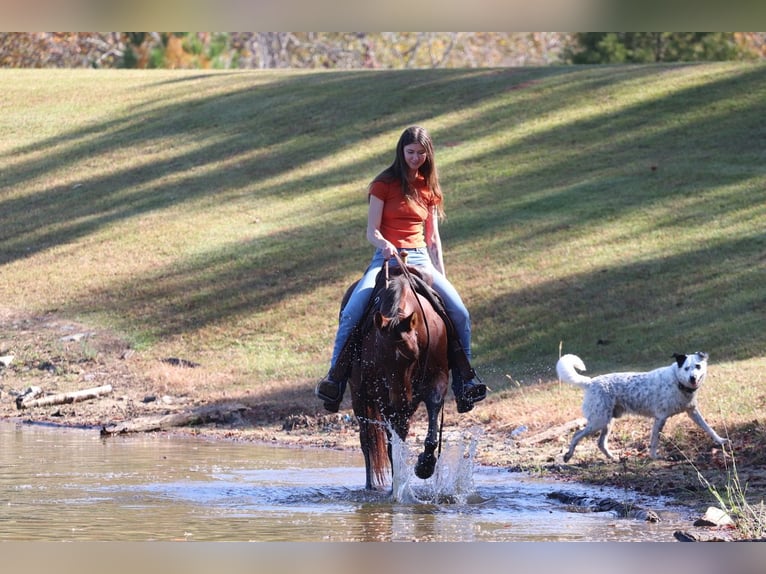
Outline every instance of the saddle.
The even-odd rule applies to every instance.
[[[429,275],[418,268],[408,266],[407,270],[415,291],[426,299],[445,324],[448,342],[448,367],[464,381],[475,379],[476,375],[458,338],[453,324],[446,311],[444,303],[440,295],[431,287]],[[360,358],[362,337],[372,329],[373,310],[379,310],[381,301],[381,293],[386,287],[386,275],[383,269],[376,278],[376,283],[367,306],[359,323],[354,327],[337,363],[344,363],[349,370],[352,363]],[[399,275],[404,272],[398,267],[390,268],[389,275]],[[341,311],[345,305],[345,299]]]

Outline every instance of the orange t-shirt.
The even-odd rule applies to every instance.
[[[384,202],[380,227],[380,231],[384,238],[398,248],[420,248],[426,246],[424,230],[424,223],[432,209],[434,202],[434,197],[424,178],[420,177],[413,184],[418,189],[419,200],[407,199],[402,191],[401,182],[397,180],[391,182],[375,181],[370,188],[369,193]]]

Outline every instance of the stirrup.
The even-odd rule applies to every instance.
[[[341,403],[343,392],[343,385],[334,381],[327,377],[320,380],[315,389],[315,395],[326,403]]]

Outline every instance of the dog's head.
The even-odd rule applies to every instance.
[[[676,361],[676,376],[679,384],[687,389],[691,392],[696,391],[702,383],[706,375],[707,367],[708,354],[703,352],[697,352],[689,355],[675,354],[673,355]]]

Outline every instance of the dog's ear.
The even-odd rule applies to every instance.
[[[701,361],[703,361],[707,360],[709,356],[708,353],[704,352],[698,352],[694,353],[698,356]]]
[[[686,362],[687,358],[687,356],[683,354],[679,354],[675,353],[674,354],[673,356],[676,361],[678,365],[678,367],[682,367],[685,362]]]

